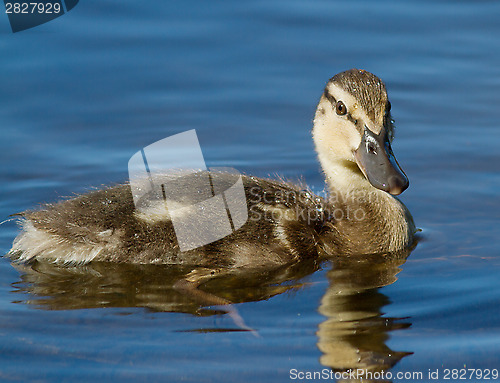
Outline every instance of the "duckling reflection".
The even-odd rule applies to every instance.
[[[281,293],[301,286],[301,279],[317,270],[320,266],[316,261],[310,260],[269,271],[226,274],[209,280],[203,284],[203,290],[206,295],[200,297],[177,287],[178,282],[183,280],[192,268],[168,265],[146,265],[100,262],[72,267],[63,267],[43,262],[36,262],[32,264],[15,264],[16,269],[21,273],[19,281],[13,284],[16,292],[30,294],[29,299],[20,302],[34,305],[41,309],[58,310],[100,308],[128,308],[139,307],[154,311],[187,313],[201,316],[227,312],[223,309],[208,309],[207,295],[216,297],[221,300],[237,303],[264,300]]]
[[[317,327],[318,347],[321,352],[320,363],[337,371],[361,369],[372,372],[388,370],[404,357],[412,353],[391,350],[386,344],[390,331],[407,328],[411,325],[406,318],[387,318],[382,316],[382,307],[390,303],[389,298],[379,291],[380,287],[392,284],[411,250],[391,255],[386,254],[358,257],[339,257],[332,260],[333,268],[328,272],[329,286],[322,299],[318,311],[327,318]],[[30,265],[20,264],[14,266],[21,272],[20,281],[13,284],[17,292],[30,294],[30,298],[19,302],[35,305],[40,309],[57,310],[115,307],[127,308],[140,307],[155,311],[187,313],[200,316],[223,314],[224,310],[209,309],[192,296],[177,288],[176,283],[183,280],[190,269],[176,266],[120,264],[98,262],[83,266],[63,268],[52,264],[39,262]],[[236,303],[264,300],[292,289],[298,289],[304,284],[303,279],[322,267],[317,262],[310,260],[276,270],[253,274],[245,273],[226,275],[208,280],[202,287],[206,292]],[[192,331],[234,331],[234,327],[214,329],[196,329]]]
[[[386,344],[389,337],[389,331],[408,328],[412,325],[407,318],[391,318],[383,317],[382,307],[390,303],[389,298],[379,291],[380,287],[386,286],[395,282],[401,266],[409,255],[410,251],[406,251],[390,255],[375,255],[371,256],[342,258],[335,259],[333,267],[327,274],[330,283],[327,291],[321,300],[319,312],[328,318],[318,326],[318,347],[323,354],[320,359],[320,363],[337,371],[360,370],[372,373],[387,371],[404,357],[413,353],[409,352],[391,350]],[[366,379],[367,375],[361,381],[372,381]],[[358,380],[348,380],[353,382]]]

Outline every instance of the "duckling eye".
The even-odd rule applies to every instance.
[[[345,115],[347,113],[347,109],[345,105],[342,101],[338,101],[336,105],[336,113],[339,115]]]

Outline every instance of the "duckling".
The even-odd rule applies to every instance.
[[[396,252],[411,246],[416,229],[408,209],[394,196],[402,193],[409,185],[407,177],[398,164],[391,149],[394,130],[386,88],[379,78],[364,70],[351,69],[336,75],[329,80],[319,101],[315,115],[312,133],[318,157],[324,173],[329,192],[329,198],[316,196],[306,188],[283,181],[242,176],[248,211],[248,220],[243,226],[228,236],[207,245],[186,251],[181,251],[177,242],[173,225],[168,216],[151,213],[150,217],[136,211],[130,185],[124,184],[95,191],[20,214],[21,233],[17,236],[8,255],[19,262],[47,261],[64,264],[83,264],[93,261],[125,262],[143,264],[176,264],[197,266],[185,281],[198,284],[222,270],[268,269],[275,268],[305,259],[319,259],[326,255],[345,255]],[[190,186],[196,188],[200,180],[194,177]]]

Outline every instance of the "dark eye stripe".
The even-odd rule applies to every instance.
[[[350,113],[349,111],[346,115],[347,119],[355,125],[360,134],[363,134],[364,128],[363,129],[363,124],[360,123],[360,121],[354,119]],[[332,105],[333,108],[336,105],[337,101],[334,96],[332,96],[329,92],[327,88],[325,88],[324,93],[324,95]]]
[[[356,127],[356,128],[360,133],[362,135],[364,131],[364,129],[363,125],[360,120],[358,120],[354,119],[350,113],[347,115],[348,120],[353,123]]]
[[[327,88],[325,88],[324,93],[324,95],[332,105],[334,105],[338,102],[337,101],[334,96],[332,96],[329,92]]]

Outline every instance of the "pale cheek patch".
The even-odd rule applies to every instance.
[[[361,142],[361,136],[358,130],[354,128],[353,124],[347,120],[339,119],[338,116],[334,116],[340,120],[335,122],[335,134],[328,134],[327,139],[329,142],[329,149],[344,159],[348,160],[352,160],[352,154],[359,146]]]
[[[361,134],[350,121],[337,115],[332,109],[331,103],[324,97],[320,103],[319,107],[328,108],[325,114],[317,113],[314,122],[313,136],[318,153],[329,158],[334,161],[339,160],[343,160],[354,161],[353,155],[353,151],[357,149],[361,141]]]

